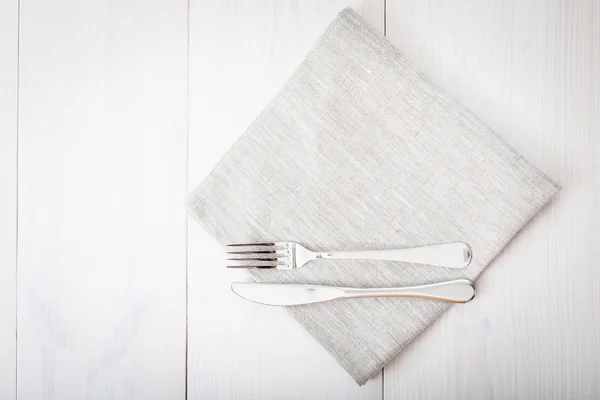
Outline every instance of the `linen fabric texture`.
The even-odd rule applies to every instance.
[[[457,270],[398,262],[359,260],[316,260],[297,270],[248,270],[255,281],[271,283],[301,283],[355,287],[394,287],[425,284],[463,278],[475,280],[482,271],[561,187],[522,157],[484,123],[420,71],[351,9],[345,9],[338,15],[288,81],[202,183],[187,198],[188,211],[220,244],[274,241],[296,241],[315,251],[373,250],[412,247],[461,241],[470,244],[474,258],[467,268]],[[341,300],[286,308],[291,314],[362,386],[451,305],[445,302],[410,298],[378,298]]]

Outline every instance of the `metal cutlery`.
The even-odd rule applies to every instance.
[[[467,244],[459,242],[412,248],[386,250],[339,252],[314,252],[297,243],[291,242],[272,242],[270,243],[259,243],[231,244],[227,245],[227,254],[229,263],[228,268],[260,268],[291,269],[298,268],[315,259],[364,259],[375,260],[398,261],[450,268],[463,268],[470,264],[472,257],[472,252]]]
[[[251,301],[267,305],[286,306],[309,304],[339,299],[375,297],[412,297],[458,303],[467,303],[475,297],[475,289],[471,281],[462,279],[457,280],[411,287],[389,288],[355,288],[297,284],[263,284],[257,283],[235,282],[231,285],[232,291],[241,297]]]

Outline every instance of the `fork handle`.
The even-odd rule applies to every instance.
[[[468,245],[460,242],[412,248],[385,250],[344,252],[323,252],[317,254],[317,258],[336,259],[362,259],[375,260],[398,261],[444,267],[449,268],[465,268],[471,261],[472,257],[472,253]]]
[[[475,295],[475,289],[471,281],[463,279],[458,280],[412,287],[396,288],[364,288],[359,289],[351,288],[346,289],[343,298],[370,297],[410,297],[423,298],[458,303],[466,303],[473,299]]]

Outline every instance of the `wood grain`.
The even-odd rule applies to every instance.
[[[385,398],[454,399],[508,399],[523,398],[588,399],[600,397],[600,340],[600,259],[598,227],[600,223],[600,163],[600,3],[592,1],[504,1],[500,0],[444,2],[434,1],[387,0],[387,37],[409,58],[491,126],[529,160],[564,186],[558,196],[515,239],[477,282],[478,294],[476,300],[464,306],[455,306],[408,347],[385,370]]]
[[[185,282],[186,226],[183,198],[201,181],[282,85],[338,11],[350,4],[383,32],[384,0],[334,0],[235,2],[192,0],[189,5],[189,89],[188,84],[188,3],[183,1],[29,1],[21,3],[20,58],[18,1],[0,2],[0,398],[185,398],[186,392]],[[229,292],[230,281],[247,279],[244,273],[225,270],[222,249],[192,220],[188,220],[188,315],[187,394],[190,399],[383,399],[410,398],[433,399],[596,398],[600,396],[600,247],[600,162],[600,5],[595,1],[386,0],[387,37],[415,63],[507,139],[520,153],[562,184],[565,189],[516,238],[477,282],[478,299],[452,309],[420,336],[376,378],[360,389],[341,367],[283,310],[245,302]],[[17,246],[17,139],[18,143],[18,255]],[[16,307],[18,314],[18,344],[15,340]],[[14,285],[18,257],[18,288]]]
[[[18,373],[18,399],[100,399],[183,398],[185,394],[185,284],[186,218],[183,202],[186,192],[187,1],[159,0],[151,2],[121,1],[30,0],[21,2],[19,133]]]
[[[17,110],[18,68],[18,1],[0,1],[0,399],[14,399],[16,395],[15,391],[16,369],[16,257],[17,235]]]
[[[190,219],[188,248],[189,288],[189,334],[188,397],[194,399],[380,399],[382,395],[381,377],[377,377],[363,387],[359,387],[328,353],[281,308],[262,306],[239,299],[230,290],[231,281],[247,280],[246,273],[226,270],[224,253],[216,241],[209,237],[194,220]],[[381,30],[383,23],[383,2],[341,1],[292,1],[230,2],[195,0],[191,3],[190,17],[189,190],[193,189],[212,169],[222,156],[281,87],[326,27],[345,6],[353,6]]]

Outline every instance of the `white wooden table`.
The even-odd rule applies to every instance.
[[[600,1],[435,0],[274,0],[252,1],[184,0],[121,1],[107,0],[0,0],[0,399],[143,399],[500,399],[533,398],[588,399],[600,397],[600,97]],[[477,282],[478,298],[465,306],[454,306],[364,387],[358,387],[327,353],[282,310],[243,302],[229,292],[230,281],[246,277],[223,268],[222,250],[184,211],[184,196],[201,181],[285,81],[335,15],[350,4],[412,60],[508,140],[523,155],[564,186],[563,190],[513,241]]]

